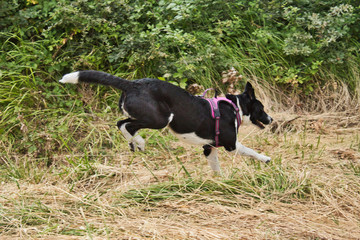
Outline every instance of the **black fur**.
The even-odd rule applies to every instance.
[[[215,144],[215,121],[211,116],[209,103],[201,97],[195,96],[180,88],[167,82],[148,78],[130,81],[105,73],[97,71],[79,71],[79,82],[95,83],[112,86],[123,91],[119,105],[130,117],[117,123],[119,129],[124,123],[127,130],[133,137],[139,129],[147,128],[154,129],[159,129],[169,126],[174,132],[179,134],[194,133],[202,139],[210,140],[208,144],[204,144],[204,153],[207,157],[211,153],[211,149]],[[244,93],[237,95],[233,95],[227,94],[226,97],[240,107],[244,115],[250,116],[251,122],[263,129],[263,124],[269,124],[272,120],[264,111],[263,105],[256,98],[251,84],[247,83]],[[220,102],[219,107],[221,115],[220,124],[219,146],[224,146],[226,150],[231,151],[236,150],[237,132],[235,123],[236,115],[233,107],[229,104],[225,102]],[[133,151],[134,145],[130,144]]]

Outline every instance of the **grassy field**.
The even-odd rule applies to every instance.
[[[310,4],[306,1],[227,1],[217,0],[167,1],[65,0],[59,1],[14,0],[1,2],[0,21],[0,239],[287,239],[360,239],[360,38],[360,10],[356,0],[323,1]],[[221,149],[220,160],[223,173],[220,177],[212,173],[200,147],[189,146],[180,142],[166,129],[159,131],[144,130],[141,134],[147,140],[146,151],[133,153],[115,125],[123,116],[116,110],[120,91],[100,86],[63,85],[58,82],[63,74],[84,69],[102,70],[130,80],[145,77],[157,77],[184,88],[195,83],[205,88],[215,87],[224,92],[242,91],[246,81],[251,81],[266,109],[276,121],[264,130],[241,127],[238,139],[246,145],[273,158],[269,165],[248,158],[230,155]]]
[[[202,148],[186,145],[180,142],[166,130],[160,131],[145,130],[141,133],[148,139],[146,152],[131,153],[125,141],[113,125],[120,114],[100,114],[89,126],[88,135],[82,137],[88,143],[86,148],[75,148],[71,136],[56,148],[72,148],[68,153],[49,156],[42,158],[25,155],[13,155],[10,148],[0,157],[0,239],[360,239],[360,117],[358,109],[350,112],[314,114],[271,113],[276,122],[263,131],[253,127],[241,128],[239,138],[245,145],[271,156],[273,161],[267,165],[248,158],[230,155],[222,150],[220,156],[223,176],[214,176],[202,154]],[[84,130],[79,126],[72,131],[74,135],[83,134]],[[71,115],[63,120],[71,122]],[[89,118],[94,118],[93,113],[89,113]]]

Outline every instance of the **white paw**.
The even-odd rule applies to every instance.
[[[258,159],[259,160],[263,162],[267,163],[271,161],[271,158],[267,156],[264,155],[260,155]]]
[[[133,139],[132,143],[136,146],[135,147],[142,151],[146,150],[145,149],[145,140],[141,137],[142,136],[136,135]]]

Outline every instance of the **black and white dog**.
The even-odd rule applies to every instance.
[[[132,151],[136,149],[144,150],[145,146],[145,142],[143,138],[137,134],[138,130],[143,128],[156,129],[160,129],[168,126],[175,135],[181,140],[191,144],[202,145],[204,149],[204,153],[208,160],[209,164],[214,171],[220,172],[220,168],[215,145],[215,121],[212,117],[209,103],[201,97],[192,95],[186,91],[176,86],[161,80],[147,78],[130,81],[102,72],[89,70],[75,72],[64,75],[60,82],[76,84],[80,82],[108,85],[122,90],[123,91],[119,104],[120,108],[128,118],[117,122],[117,125],[128,142]],[[224,146],[227,151],[252,157],[264,162],[269,162],[271,158],[258,153],[251,149],[244,146],[237,141],[237,131],[238,129],[235,110],[233,106],[226,102],[220,102],[219,107],[221,118],[219,124],[220,135],[218,137],[218,146]],[[247,83],[245,90],[241,95],[226,95],[226,98],[232,101],[239,109],[242,123],[250,122],[264,129],[263,124],[269,124],[273,121],[269,115],[265,113],[262,103],[255,98],[254,90],[250,83]]]

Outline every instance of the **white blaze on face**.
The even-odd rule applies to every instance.
[[[75,72],[71,73],[64,75],[62,79],[58,82],[64,83],[68,83],[77,84],[79,81],[79,72]]]

